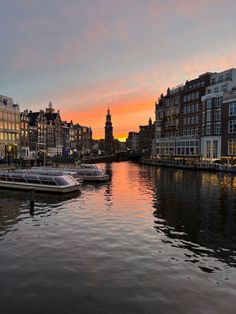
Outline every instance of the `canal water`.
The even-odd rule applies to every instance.
[[[27,195],[23,192],[0,191],[0,314],[36,313],[156,313],[235,313],[236,301],[236,177],[229,175],[149,167],[124,162],[105,165],[112,175],[110,182],[95,184],[83,184],[80,194],[68,196],[35,195],[35,211],[30,213]]]

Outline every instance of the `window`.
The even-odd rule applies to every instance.
[[[213,142],[213,158],[217,158],[218,154],[217,155],[218,149],[218,142],[219,141],[215,140]]]
[[[206,109],[211,109],[212,101],[212,99],[210,98],[208,99],[207,100],[206,105]]]
[[[216,108],[220,108],[222,104],[222,97],[217,97],[216,100],[215,106]]]
[[[209,158],[210,158],[211,143],[210,140],[207,140],[206,143],[206,157]]]
[[[227,89],[227,85],[222,85],[222,91],[226,91]]]
[[[217,121],[221,120],[221,109],[217,109],[216,111],[215,109],[215,121]]]
[[[210,122],[211,120],[211,111],[209,110],[207,111],[206,122]]]
[[[236,120],[229,120],[228,123],[228,133],[236,133]]]
[[[221,134],[221,124],[222,123],[219,122],[215,123],[214,128],[214,133],[217,134]]]
[[[206,135],[210,135],[211,133],[211,126],[212,125],[208,124],[206,126]]]
[[[232,80],[232,74],[233,73],[230,72],[226,73],[226,80]]]
[[[203,112],[202,115],[202,123],[205,123],[205,112]]]
[[[236,116],[236,102],[233,102],[229,104],[229,116]]]
[[[229,139],[228,142],[228,154],[231,155],[236,155],[236,139]]]

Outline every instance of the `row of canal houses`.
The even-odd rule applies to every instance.
[[[179,159],[209,161],[222,160],[231,161],[236,158],[236,69],[233,68],[219,73],[204,73],[197,78],[171,89],[168,88],[165,95],[161,95],[155,105],[156,114],[155,133],[152,154],[161,159]]]
[[[19,105],[14,103],[12,98],[0,95],[0,160],[9,160],[17,158],[30,159],[36,159],[45,156],[51,157],[58,156],[79,155],[89,153],[91,150],[92,138],[92,128],[78,124],[74,124],[72,121],[68,122],[62,120],[59,110],[55,111],[50,101],[46,110],[40,110],[36,112],[25,110],[21,113]]]

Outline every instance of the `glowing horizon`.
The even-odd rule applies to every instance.
[[[161,93],[165,93],[166,89],[192,79],[205,72],[215,72],[236,66],[235,44],[236,22],[234,15],[236,4],[235,0],[213,0],[203,1],[183,0],[177,4],[175,0],[146,0],[134,1],[95,0],[92,5],[88,1],[72,0],[67,3],[62,0],[41,1],[14,0],[10,2],[2,2],[0,6],[3,13],[0,22],[0,38],[2,42],[0,64],[1,71],[0,84],[0,94],[12,97],[14,101],[19,103],[21,110],[27,109],[36,110],[47,108],[48,101],[52,101],[54,108],[60,110],[62,119],[92,127],[94,138],[104,138],[104,128],[107,105],[111,108],[114,138],[126,138],[129,131],[138,131],[140,125],[147,125],[149,117],[154,118],[156,101]]]

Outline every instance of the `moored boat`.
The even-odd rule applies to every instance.
[[[42,175],[62,176],[68,175],[74,177],[78,182],[82,182],[82,181],[78,176],[76,172],[77,171],[70,170],[66,170],[55,168],[39,167],[31,167],[33,168],[25,169],[20,169],[15,171],[18,173],[28,173]]]
[[[34,169],[38,169],[38,170],[47,172],[54,171],[71,172],[76,173],[77,177],[83,180],[84,181],[99,181],[97,182],[107,181],[110,177],[109,175],[105,173],[105,171],[100,169],[94,164],[83,164],[76,168],[70,168],[72,169],[64,168],[58,168],[38,167],[31,168],[32,170]]]
[[[78,191],[80,190],[80,185],[72,176],[68,175],[55,176],[51,175],[45,175],[29,173],[5,172],[0,172],[0,188],[14,189],[21,190],[31,190],[43,192],[56,193],[66,193]]]
[[[79,168],[76,169],[76,172],[79,178],[83,179],[85,181],[100,181],[98,182],[105,181],[106,181],[111,177],[102,171],[103,170],[97,169],[84,169],[79,167]]]

